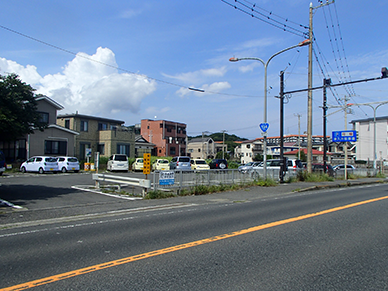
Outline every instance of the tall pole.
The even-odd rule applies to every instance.
[[[301,157],[299,156],[301,155],[300,152],[301,148],[300,139],[300,118],[302,115],[298,113],[299,114],[293,114],[298,117],[298,159],[300,160]]]
[[[289,47],[278,52],[273,55],[265,62],[262,59],[254,57],[242,58],[237,58],[233,57],[229,59],[229,61],[234,62],[242,60],[255,60],[259,61],[263,64],[265,69],[264,78],[264,123],[267,123],[267,72],[268,66],[271,60],[276,56],[282,53],[297,47],[308,45],[311,41],[312,40],[308,39],[303,41],[296,45]],[[263,152],[264,158],[263,169],[264,179],[268,178],[267,177],[267,163],[266,165],[267,157],[267,136],[265,132],[263,142]]]
[[[223,134],[223,143],[222,150],[223,152],[222,159],[224,159],[224,154],[225,152],[224,148],[225,140],[225,134],[226,130],[222,130]]]
[[[285,166],[284,159],[284,109],[284,71],[280,71],[280,92],[279,96],[280,100],[280,168],[279,177],[280,183],[283,183],[284,179],[284,173],[286,165]]]
[[[327,171],[327,147],[326,128],[326,123],[327,105],[327,95],[326,91],[327,79],[324,79],[323,82],[323,131],[324,145],[323,161],[324,167],[323,172],[326,173]]]
[[[334,3],[334,0],[330,2],[327,0],[326,2],[314,8],[312,3],[310,3],[309,12],[309,37],[310,41],[309,46],[308,69],[308,106],[307,129],[307,169],[308,173],[312,173],[312,128],[313,128],[312,124],[313,120],[312,115],[313,110],[312,109],[312,103],[313,95],[312,91],[313,77],[313,62],[312,64],[313,56],[313,10],[330,4]]]
[[[313,67],[312,61],[313,49],[313,42],[312,44],[313,36],[313,6],[310,2],[309,15],[309,36],[310,42],[309,47],[308,70],[308,106],[307,129],[307,169],[308,173],[312,173],[312,89],[311,91],[313,80],[313,73],[312,75]]]
[[[344,175],[345,173],[344,179],[347,180],[347,170],[348,152],[348,143],[346,142],[344,143],[345,159],[344,164],[345,170]],[[348,100],[345,95],[345,130],[347,130],[347,115],[348,107],[347,100]]]

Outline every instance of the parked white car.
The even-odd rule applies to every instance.
[[[166,159],[157,159],[155,163],[152,166],[152,170],[169,170],[169,161]]]
[[[207,164],[205,160],[201,159],[191,159],[191,169],[194,170],[210,170],[210,166]]]
[[[67,157],[58,157],[57,161],[59,170],[65,173],[69,171],[79,172],[80,168],[79,162],[77,158],[75,157],[69,157],[65,156]]]
[[[136,158],[135,162],[132,165],[132,170],[135,171],[142,171],[144,166],[144,159],[142,158]]]
[[[124,154],[115,154],[111,156],[110,157],[107,163],[107,170],[110,171],[128,171],[129,166],[128,165],[128,159],[126,155]]]
[[[38,172],[42,174],[46,172],[58,172],[59,170],[57,159],[57,158],[53,157],[37,156],[30,158],[26,161],[22,163],[20,167],[20,171],[24,173],[27,172]]]

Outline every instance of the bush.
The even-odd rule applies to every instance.
[[[312,173],[310,174],[306,171],[299,171],[297,174],[297,178],[299,181],[312,182],[332,181],[336,180],[335,179],[327,174],[321,173]]]

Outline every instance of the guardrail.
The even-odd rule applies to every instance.
[[[135,186],[141,187],[143,196],[146,194],[147,190],[151,188],[151,181],[146,179],[133,178],[129,177],[117,176],[113,175],[99,174],[92,174],[92,179],[96,181],[96,187],[100,189],[100,182],[111,182],[118,185],[119,189],[120,192],[121,188],[121,184],[125,184]]]

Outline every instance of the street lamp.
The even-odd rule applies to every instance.
[[[234,62],[236,62],[242,60],[256,60],[260,62],[264,65],[265,72],[264,73],[264,123],[267,123],[267,69],[270,62],[274,57],[282,53],[292,49],[295,48],[303,46],[308,45],[311,43],[310,39],[306,39],[298,44],[287,48],[280,51],[271,56],[266,62],[259,58],[254,57],[242,58],[237,58],[233,57],[229,59],[229,61]],[[264,135],[263,145],[264,161],[264,179],[268,178],[267,177],[267,167],[266,163],[267,157],[267,136],[265,132]]]

